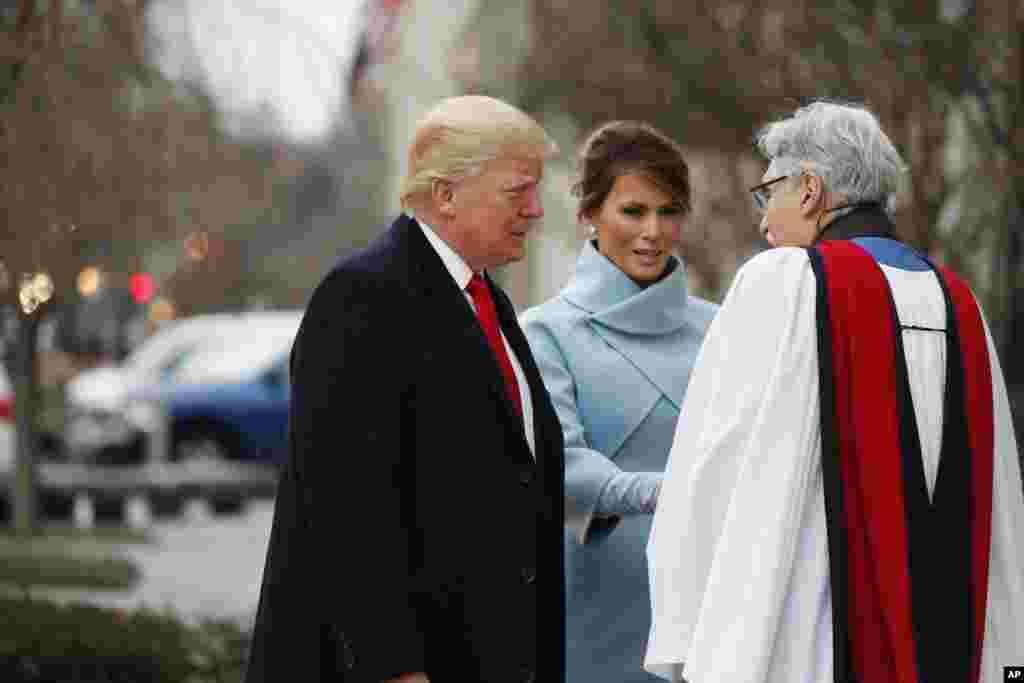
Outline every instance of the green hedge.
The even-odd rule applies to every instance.
[[[0,586],[23,587],[76,587],[98,589],[130,589],[142,578],[136,565],[118,551],[117,545],[123,541],[114,531],[91,535],[58,529],[33,537],[19,537],[0,532]],[[132,540],[138,537],[123,535],[124,541]]]
[[[64,558],[21,556],[3,556],[0,565],[0,583],[14,586],[81,587],[85,586],[96,589],[127,589],[132,587],[138,582],[140,575],[136,566],[127,560],[120,558],[82,558],[68,557]]]
[[[237,625],[226,621],[209,621],[196,626],[186,625],[171,614],[147,610],[129,611],[82,605],[61,605],[29,597],[17,598],[0,596],[0,681],[34,683],[54,682],[103,683],[118,681],[137,683],[238,683],[241,679],[247,642],[246,636]]]

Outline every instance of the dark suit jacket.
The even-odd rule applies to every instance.
[[[501,326],[526,375],[533,404],[536,460],[531,456],[519,418],[502,389],[502,377],[472,309],[416,223],[403,215],[371,247],[342,261],[315,290],[293,348],[289,460],[282,471],[246,678],[246,683],[377,682],[406,672],[425,671],[434,683],[562,681],[564,664],[563,477],[564,468],[562,431],[508,297],[490,282]]]

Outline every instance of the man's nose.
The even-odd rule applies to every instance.
[[[527,204],[524,208],[524,214],[532,218],[539,218],[543,217],[544,213],[540,191],[533,190],[530,194]]]

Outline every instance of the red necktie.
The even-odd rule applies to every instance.
[[[480,274],[474,273],[466,289],[472,298],[475,305],[478,318],[493,353],[496,358],[505,381],[506,392],[516,409],[518,415],[522,418],[522,407],[518,384],[511,362],[502,339],[495,306],[488,286]]]

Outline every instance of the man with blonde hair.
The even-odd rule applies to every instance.
[[[523,258],[527,235],[543,214],[539,193],[545,160],[558,150],[539,124],[517,109],[492,97],[464,96],[442,100],[418,122],[401,191],[404,213],[368,248],[342,260],[317,287],[307,308],[291,357],[290,457],[282,472],[246,679],[247,683],[333,681],[422,683],[562,681],[564,668],[563,443],[560,425],[507,295],[493,282],[487,270]]]

